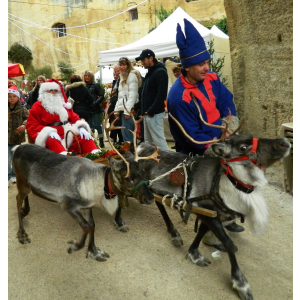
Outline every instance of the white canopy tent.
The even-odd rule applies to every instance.
[[[205,27],[196,21],[191,17],[182,9],[179,6],[175,11],[156,28],[147,35],[137,41],[125,46],[114,49],[102,51],[99,52],[99,64],[102,65],[113,64],[117,62],[119,58],[123,56],[128,57],[132,62],[139,55],[142,50],[148,48],[152,50],[155,54],[157,58],[161,58],[179,55],[178,49],[176,43],[176,33],[177,23],[180,23],[181,27],[184,28],[184,23],[183,19],[185,18],[191,22],[194,25],[206,42],[210,40],[210,30]]]
[[[185,18],[191,22],[200,33],[207,45],[212,40],[214,40],[215,59],[216,58],[225,56],[225,64],[223,70],[223,75],[227,80],[229,90],[232,90],[232,83],[231,64],[229,42],[229,37],[215,26],[210,30],[199,23],[186,13],[182,8],[179,7],[155,29],[147,35],[135,42],[118,48],[103,51],[99,51],[99,65],[102,66],[112,65],[118,62],[119,58],[123,56],[127,57],[130,61],[135,61],[135,57],[139,56],[140,52],[145,49],[151,49],[155,54],[157,58],[162,58],[175,56],[179,56],[179,52],[176,43],[176,32],[177,24],[178,22],[181,26],[184,30],[184,23],[183,19]],[[173,84],[176,78],[172,74],[171,69],[172,63],[167,66],[169,78],[169,87]]]
[[[102,79],[102,83],[104,84],[108,83],[112,83],[113,79],[114,79],[113,74],[113,68],[110,66],[103,66],[101,67]],[[142,67],[136,66],[133,67],[138,70],[144,78],[148,70]],[[97,79],[101,77],[100,72],[100,70],[94,74],[96,80]]]

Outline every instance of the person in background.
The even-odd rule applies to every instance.
[[[134,130],[134,124],[132,119],[129,113],[135,104],[138,100],[138,80],[137,76],[133,71],[133,67],[130,60],[126,57],[122,57],[119,59],[120,77],[120,81],[118,91],[118,99],[115,106],[114,111],[116,111],[115,116],[120,118],[122,122],[122,126],[126,128],[121,129],[123,140],[125,142],[133,142],[133,134],[128,130]],[[127,112],[124,107],[124,102],[127,110]]]
[[[47,80],[45,76],[41,75],[40,75],[36,78],[35,85],[31,91],[30,92],[28,96],[28,106],[30,109],[37,100],[38,100],[40,85],[46,81]]]
[[[232,93],[221,83],[220,79],[216,73],[209,71],[209,65],[210,55],[206,47],[204,40],[198,31],[188,20],[184,19],[185,27],[185,34],[183,34],[180,24],[177,25],[177,30],[176,41],[179,51],[182,67],[180,79],[175,81],[169,92],[167,100],[167,106],[168,112],[174,116],[188,135],[197,141],[207,141],[221,137],[222,132],[220,128],[215,128],[205,125],[200,119],[198,110],[191,97],[191,93],[193,94],[201,111],[204,120],[208,123],[216,125],[222,125],[222,118],[228,117],[230,111],[232,120],[237,119],[235,106]],[[174,138],[177,152],[196,155],[203,155],[210,144],[196,144],[186,137],[173,119],[169,116],[170,131]],[[224,227],[232,232],[239,232],[244,230],[243,226],[236,225],[234,222]]]
[[[176,65],[176,66],[172,68],[172,72],[175,77],[178,78],[180,76],[181,70],[181,64],[180,64]]]
[[[93,97],[94,101],[90,109],[91,109],[91,117],[89,121],[88,122],[93,131],[96,129],[98,132],[99,139],[100,143],[100,147],[105,147],[103,139],[103,135],[102,120],[101,116],[103,115],[103,109],[104,93],[105,92],[100,89],[100,85],[99,84],[95,82],[95,78],[93,72],[89,70],[86,70],[83,74],[83,80],[86,84],[86,87]]]
[[[120,68],[118,64],[113,65],[113,75],[114,79],[112,83],[112,89],[110,95],[109,105],[108,112],[107,110],[108,115],[112,112],[113,112],[118,99],[118,91],[120,80]],[[117,129],[110,132],[110,137],[114,143],[122,144],[123,140],[122,136],[121,129]],[[122,126],[122,124],[121,119],[119,119],[115,122],[115,126]],[[109,119],[110,124],[114,121],[115,117],[113,114]]]
[[[96,153],[100,151],[95,144],[90,133],[90,128],[87,122],[81,119],[72,109],[72,105],[68,102],[62,85],[56,79],[50,79],[41,85],[39,92],[39,97],[37,102],[35,102],[30,111],[27,121],[27,130],[33,142],[38,145],[60,154],[65,155],[69,152],[82,153]],[[67,134],[69,130],[75,134],[77,139],[73,137],[73,134]],[[77,141],[77,140],[80,146],[80,150]]]
[[[86,87],[86,85],[83,81],[81,77],[78,75],[72,75],[70,78],[70,85],[66,85],[65,90],[66,92],[66,96],[69,97],[69,96],[74,100],[73,109],[74,112],[79,115],[80,118],[86,120],[87,122],[90,120],[91,116],[90,108],[94,101],[94,99]]]
[[[138,94],[139,100],[140,102],[142,90],[144,81],[144,79],[139,71],[135,69],[133,69],[133,71],[136,75],[138,79]],[[144,128],[143,121],[141,121],[140,123],[139,121],[137,132],[137,138],[140,140],[139,144],[143,142],[144,142],[144,131],[143,126]],[[135,114],[135,119],[138,120],[140,116],[140,111],[137,111]],[[138,133],[140,133],[140,137],[138,137]]]
[[[17,87],[16,81],[10,78],[8,78],[8,88],[13,87],[11,86],[15,86]],[[21,89],[17,88],[19,92],[20,98],[21,102],[22,100],[23,105],[25,105],[25,101],[24,96],[23,98],[24,93]]]
[[[143,122],[144,126],[144,141],[150,143],[154,143],[162,150],[168,150],[168,147],[164,133],[164,126],[163,124],[165,112],[165,105],[164,101],[166,100],[168,87],[168,78],[167,71],[163,63],[158,62],[153,51],[149,49],[146,49],[141,52],[139,56],[134,59],[137,61],[141,61],[141,63],[148,71],[144,80],[140,101],[134,106],[134,111],[138,111],[140,108],[140,113],[144,118]]]
[[[22,143],[26,141],[25,136],[25,132],[28,115],[28,110],[20,100],[20,94],[16,86],[10,86],[8,89],[8,181],[16,182],[14,170],[12,164],[12,158],[13,156],[12,151],[13,147]]]

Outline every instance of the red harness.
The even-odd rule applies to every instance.
[[[246,184],[234,177],[229,165],[227,164],[230,162],[234,162],[239,161],[248,160],[251,158],[248,156],[249,155],[245,156],[228,160],[222,160],[221,163],[226,166],[225,174],[226,174],[231,182],[239,189],[245,192],[246,193],[251,193],[256,187],[252,185]],[[251,154],[255,154],[257,150],[258,140],[257,138],[253,138],[253,140]],[[251,160],[253,164],[257,165],[257,163],[256,159],[252,159],[254,160]],[[257,166],[260,168],[261,168],[261,166]]]

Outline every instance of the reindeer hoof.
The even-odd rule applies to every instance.
[[[203,256],[200,254],[198,250],[194,251],[193,252],[195,253],[190,252],[190,249],[186,255],[186,259],[190,259],[190,261],[197,265],[201,267],[205,267],[212,263],[211,262]]]
[[[107,260],[108,259],[105,259],[110,257],[109,254],[103,251],[98,248],[95,249],[98,251],[94,252],[90,251],[90,249],[87,253],[87,257],[86,255],[87,258],[90,257],[98,261],[103,262]]]
[[[71,254],[76,251],[81,249],[85,246],[84,245],[80,245],[78,242],[74,241],[68,241],[67,243],[72,245],[67,249],[69,250],[67,250],[69,254]]]
[[[254,299],[249,285],[248,282],[244,282],[242,286],[238,286],[234,281],[233,288],[238,292],[239,296],[242,300],[252,300]]]
[[[183,246],[183,241],[178,231],[176,229],[175,231],[169,232],[170,236],[171,236],[171,240],[173,244],[175,247],[179,247]]]
[[[182,236],[175,236],[177,237],[172,237],[172,242],[175,247],[179,247],[183,246],[183,241],[181,237]]]
[[[123,225],[119,227],[118,226],[118,230],[122,232],[126,232],[129,231],[129,227],[128,226],[124,224],[125,225]]]
[[[19,242],[22,244],[27,244],[31,243],[31,242],[30,238],[26,237],[22,237],[24,238],[19,238]]]
[[[24,231],[20,231],[22,232],[18,232],[17,236],[20,243],[22,244],[26,244],[31,243],[31,241],[26,232]]]

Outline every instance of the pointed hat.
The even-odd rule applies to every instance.
[[[185,30],[185,36],[183,33],[181,27],[179,23],[177,23],[177,28],[176,41],[179,52],[181,63],[183,68],[198,64],[206,60],[210,59],[210,55],[206,47],[204,40],[200,34],[190,21],[184,18]]]

